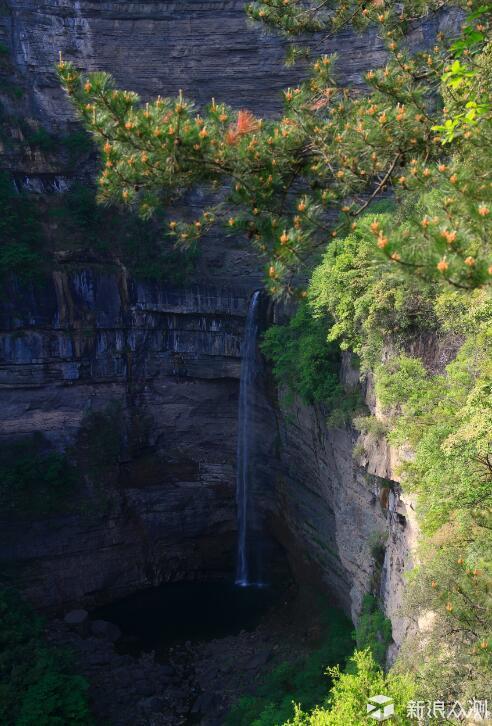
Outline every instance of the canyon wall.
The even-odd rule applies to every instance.
[[[145,585],[172,579],[231,576],[235,549],[235,462],[240,346],[249,296],[260,284],[262,273],[247,244],[215,237],[207,242],[195,275],[183,289],[131,279],[124,267],[102,268],[80,263],[78,268],[56,263],[49,279],[39,286],[12,281],[3,298],[0,314],[0,442],[27,441],[34,432],[42,432],[48,447],[86,452],[74,509],[45,516],[3,514],[0,526],[0,559],[9,572],[13,569],[32,600],[46,607],[102,602]],[[275,113],[281,107],[279,90],[292,82],[293,70],[283,67],[283,41],[246,22],[242,0],[124,2],[3,0],[0,4],[0,40],[10,53],[10,72],[22,94],[1,96],[6,110],[61,135],[77,125],[53,72],[58,51],[84,69],[111,71],[120,85],[138,91],[143,98],[182,90],[202,104],[212,97],[261,113]],[[348,428],[328,430],[323,412],[297,403],[286,409],[270,380],[265,380],[256,413],[258,428],[258,503],[270,531],[282,546],[296,577],[322,582],[342,606],[356,619],[364,593],[376,583],[393,623],[395,642],[400,642],[406,626],[397,614],[404,570],[412,564],[409,553],[415,535],[412,503],[401,499],[388,449],[377,443],[364,463],[353,460],[354,433]],[[11,134],[21,145],[3,144],[3,167],[11,172],[18,186],[36,193],[56,193],[95,170],[95,156],[70,169],[62,153],[41,153],[23,145],[22,133],[12,126]],[[360,82],[362,71],[383,61],[382,43],[374,36],[356,37],[347,31],[325,42],[324,52],[339,52],[339,72],[345,81]],[[100,492],[90,466],[86,427],[96,414],[111,412],[122,429],[122,450],[105,472]],[[426,27],[415,30],[415,43],[426,39]]]
[[[1,395],[0,443],[22,442],[29,448],[33,433],[42,433],[46,448],[73,453],[82,474],[68,507],[45,516],[31,512],[0,513],[0,547],[2,566],[12,569],[31,599],[46,608],[66,608],[82,602],[90,606],[165,580],[229,578],[233,572],[236,542],[235,473],[241,342],[251,289],[196,286],[180,289],[132,280],[124,271],[88,269],[69,272],[56,271],[43,286],[12,284],[5,297],[0,316],[0,377]],[[404,572],[411,564],[410,550],[416,533],[412,504],[402,499],[394,478],[392,452],[380,441],[366,446],[366,461],[357,462],[352,452],[357,436],[351,428],[328,429],[325,412],[297,401],[287,406],[267,371],[260,382],[254,414],[256,431],[255,484],[256,507],[273,539],[281,545],[271,555],[274,569],[285,573],[284,553],[296,580],[319,584],[356,620],[365,591],[379,589],[399,643],[407,625],[398,616]],[[107,416],[99,424],[120,429],[122,442],[117,454],[101,451],[88,441],[88,428],[97,413]],[[351,386],[357,374],[344,364],[343,374]],[[263,327],[270,317],[265,309]],[[104,436],[97,428],[92,435]]]
[[[363,437],[349,425],[334,429],[327,424],[328,412],[296,401],[288,404],[281,402],[277,409],[279,466],[273,468],[275,498],[270,503],[269,515],[272,529],[289,554],[292,569],[299,580],[318,581],[332,594],[336,602],[357,622],[364,595],[369,592],[378,596],[384,612],[392,621],[393,639],[388,656],[393,659],[411,624],[401,613],[406,575],[413,565],[418,532],[414,501],[401,491],[395,471],[396,455],[382,438]],[[364,453],[357,453],[362,443],[364,438]],[[352,385],[357,374],[351,370]],[[371,395],[366,391],[368,403]]]
[[[17,573],[33,599],[48,606],[73,604],[81,600],[98,602],[153,582],[171,579],[227,576],[232,571],[235,545],[234,469],[240,346],[247,299],[245,291],[198,287],[178,290],[137,283],[120,274],[87,270],[70,274],[58,272],[41,288],[12,286],[2,307],[0,343],[1,410],[0,442],[19,441],[30,447],[32,434],[41,431],[47,448],[78,452],[76,459],[83,472],[71,509],[48,516],[3,513],[0,529],[0,549],[3,562],[15,563]],[[87,443],[87,425],[100,413],[100,426],[121,426],[121,446],[116,456]],[[104,436],[104,431],[94,430],[91,437]]]

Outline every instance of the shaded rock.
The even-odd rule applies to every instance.
[[[256,653],[245,663],[244,668],[250,670],[256,670],[262,667],[271,660],[273,654],[271,649],[257,653]]]
[[[102,620],[96,620],[91,623],[91,631],[94,636],[114,642],[121,637],[121,631],[118,626],[110,622]]]
[[[170,678],[170,679],[175,677],[176,675],[175,669],[169,664],[161,664],[159,668],[160,675],[164,677]]]
[[[155,714],[163,711],[166,707],[164,699],[156,696],[153,696],[148,698],[143,699],[139,702],[139,706],[145,714]]]
[[[213,709],[216,703],[217,699],[216,693],[205,692],[201,693],[195,701],[192,707],[191,712],[196,715],[204,714]]]
[[[87,611],[83,609],[77,609],[69,612],[65,615],[64,620],[65,624],[69,626],[73,630],[81,635],[85,635],[89,633],[89,615]]]

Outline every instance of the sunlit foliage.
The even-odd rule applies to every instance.
[[[403,13],[405,22],[395,17],[390,3],[354,4],[341,4],[337,9],[354,24],[374,24],[387,45],[388,63],[366,73],[367,94],[338,82],[335,57],[325,55],[313,62],[308,80],[284,91],[284,115],[272,120],[258,119],[246,110],[237,111],[214,100],[202,111],[180,94],[177,98],[160,98],[143,105],[136,93],[118,90],[106,73],[81,74],[71,63],[61,60],[58,67],[60,78],[86,126],[100,146],[104,164],[99,180],[101,201],[131,205],[146,219],[164,204],[196,187],[210,187],[223,193],[195,219],[170,220],[168,235],[178,246],[187,247],[218,222],[231,233],[246,233],[263,257],[269,288],[274,295],[297,290],[300,272],[333,239],[357,225],[357,220],[373,199],[391,191],[406,204],[405,222],[397,227],[380,227],[373,241],[393,266],[405,266],[410,273],[425,278],[439,278],[469,289],[492,280],[490,155],[491,135],[490,90],[490,45],[487,41],[488,19],[486,9],[471,15],[458,47],[456,39],[439,35],[429,49],[412,52],[405,43],[405,24],[421,4],[412,2]],[[321,14],[306,12],[310,3],[269,1],[252,5],[252,15],[282,27],[292,17],[312,17],[315,30]],[[480,6],[473,2],[466,4],[476,10]],[[476,105],[468,108],[466,98]]]

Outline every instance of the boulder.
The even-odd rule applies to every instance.
[[[108,640],[114,642],[121,637],[121,631],[118,626],[110,622],[102,620],[93,620],[90,627],[92,634],[96,637]]]
[[[83,636],[87,635],[89,632],[89,615],[87,611],[82,609],[77,609],[69,612],[65,615],[64,620],[65,624],[73,630]]]

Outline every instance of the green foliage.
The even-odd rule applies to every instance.
[[[74,161],[82,155],[90,152],[93,148],[91,137],[82,129],[67,134],[62,139],[62,143],[69,153],[72,161]]]
[[[323,313],[313,313],[313,309],[303,301],[286,325],[273,325],[266,333],[261,347],[266,356],[273,362],[273,373],[278,383],[286,387],[288,391],[285,401],[290,404],[291,393],[295,393],[307,404],[321,403],[329,408],[327,419],[328,426],[334,428],[344,428],[356,412],[362,410],[363,406],[359,389],[346,389],[340,382],[339,372],[341,364],[339,346],[326,338],[332,321]]]
[[[373,243],[373,237],[382,227],[392,224],[393,215],[389,212],[364,215],[354,232],[329,246],[321,263],[313,272],[308,291],[308,300],[315,314],[329,315],[334,321],[328,333],[328,340],[338,341],[342,350],[350,349],[360,357],[362,370],[367,370],[379,360],[383,345],[391,345],[399,349],[407,345],[427,331],[431,332],[437,325],[430,299],[431,288],[424,284],[419,285],[404,275],[400,267],[387,268],[383,255],[379,254]]]
[[[379,607],[377,599],[373,595],[367,594],[363,597],[362,609],[356,629],[356,641],[358,650],[365,650],[369,648],[375,661],[380,667],[384,668],[386,660],[386,651],[392,640],[392,633],[391,622],[384,614]]]
[[[440,700],[452,701],[458,697],[465,702],[489,691],[492,662],[491,642],[492,604],[490,597],[492,544],[489,525],[482,527],[478,524],[469,522],[466,528],[454,523],[441,530],[438,535],[426,543],[423,554],[423,563],[410,580],[405,611],[428,622],[424,639],[421,633],[408,639],[401,651],[396,667],[398,671],[412,674],[418,684],[419,697],[432,700],[438,692]]]
[[[336,27],[349,22],[362,30],[376,23],[387,43],[388,60],[385,66],[367,72],[368,95],[336,82],[334,57],[324,56],[312,62],[310,77],[284,92],[284,113],[279,119],[261,119],[214,101],[199,114],[194,104],[183,97],[158,99],[143,106],[135,93],[116,89],[112,78],[105,73],[80,74],[71,63],[59,62],[59,76],[85,125],[102,150],[104,166],[99,179],[99,199],[115,204],[127,204],[147,220],[165,203],[173,205],[175,198],[195,188],[230,189],[230,193],[203,210],[196,219],[171,220],[167,234],[182,248],[197,242],[217,221],[224,224],[229,233],[246,233],[263,257],[271,294],[296,293],[300,270],[313,262],[328,240],[349,232],[373,200],[392,190],[402,208],[399,220],[387,219],[368,242],[386,265],[426,280],[443,281],[471,290],[492,280],[490,158],[492,119],[486,101],[491,92],[489,18],[476,0],[465,3],[471,13],[461,40],[438,33],[426,49],[411,53],[405,35],[415,18],[439,7],[441,3],[412,0],[404,5],[354,2],[320,4],[307,0],[267,0],[250,4],[249,15],[290,34]],[[449,153],[436,129],[460,117],[463,98],[448,102],[448,86],[458,71],[468,80],[457,87],[470,99],[462,125],[465,129]],[[442,87],[442,97],[436,104],[436,89]]]
[[[137,277],[152,280],[167,280],[176,285],[182,285],[195,270],[199,252],[197,245],[193,243],[185,249],[178,249],[163,238],[161,232],[156,232],[149,229],[146,233],[141,220],[133,218],[133,225],[129,227],[130,233],[124,240],[122,246],[123,258],[127,260],[130,268]]]
[[[9,273],[15,273],[20,277],[26,279],[37,277],[38,270],[41,260],[38,252],[32,249],[27,243],[16,241],[4,243],[0,249],[0,276]]]
[[[492,422],[490,404],[492,400],[492,299],[489,291],[445,291],[433,285],[422,284],[416,277],[399,276],[383,266],[368,242],[369,235],[392,223],[390,218],[380,215],[364,219],[357,232],[328,250],[321,265],[314,272],[309,291],[309,302],[315,311],[330,313],[334,320],[329,336],[360,355],[364,370],[375,370],[377,401],[386,408],[387,436],[392,445],[408,447],[413,454],[404,456],[400,471],[404,489],[416,493],[419,518],[425,536],[420,549],[421,565],[412,579],[407,606],[410,617],[433,615],[433,625],[425,638],[412,639],[405,648],[396,670],[413,674],[420,694],[427,698],[468,699],[478,692],[485,693],[490,649],[490,555],[492,548],[489,532],[492,483]],[[446,341],[446,348],[458,350],[443,372],[428,372],[428,361],[408,354],[408,350],[421,350],[424,340]],[[385,635],[374,638],[373,628],[385,633],[383,615],[369,611],[363,614],[359,646],[384,642]],[[362,429],[370,432],[373,424],[357,419]],[[381,660],[384,647],[374,653]]]
[[[226,722],[232,726],[275,726],[292,717],[294,710],[293,703],[300,703],[308,709],[324,700],[330,683],[325,674],[327,668],[340,663],[344,664],[352,649],[352,633],[351,624],[340,611],[332,609],[326,613],[326,631],[322,645],[302,660],[283,663],[275,668],[264,680],[254,696],[244,696],[231,711]]]
[[[24,123],[21,123],[23,134],[28,145],[41,151],[46,154],[57,152],[68,151],[70,159],[73,162],[82,155],[87,153],[94,149],[90,135],[83,129],[79,129],[62,136],[57,135],[50,132],[43,126],[38,126],[34,128]]]
[[[65,455],[47,450],[45,442],[38,436],[33,436],[22,442],[1,446],[0,451],[0,508],[4,510],[45,514],[62,509],[66,506],[67,500],[73,492],[77,482],[77,476]]]
[[[68,192],[64,194],[60,204],[51,210],[50,217],[62,223],[65,234],[69,232],[72,240],[76,240],[76,245],[96,251],[125,263],[136,276],[147,279],[170,280],[175,284],[180,284],[193,272],[197,255],[196,245],[191,245],[187,250],[177,250],[172,243],[164,239],[160,224],[142,220],[127,210],[108,209],[96,203],[96,196],[94,188],[75,183]],[[88,138],[86,134],[82,143]]]
[[[94,723],[88,708],[87,697],[88,684],[84,679],[71,673],[69,656],[43,643],[41,622],[10,587],[1,586],[0,591],[0,722],[14,726],[64,726],[70,724],[81,726],[90,726]]]
[[[364,370],[374,370],[377,400],[385,408],[388,441],[411,451],[402,457],[401,478],[404,489],[416,493],[419,522],[425,536],[420,549],[421,566],[414,574],[408,597],[409,616],[435,614],[428,637],[410,641],[398,667],[403,672],[413,672],[420,692],[428,698],[473,698],[473,693],[484,692],[490,645],[490,555],[492,548],[489,532],[492,485],[492,421],[490,404],[492,400],[492,300],[489,290],[446,290],[385,268],[369,243],[370,235],[399,222],[399,216],[369,215],[353,234],[328,250],[321,265],[314,271],[308,298],[313,310],[330,314],[335,319],[328,337],[340,340],[341,346],[358,352]],[[441,372],[429,371],[429,361],[407,353],[411,350],[425,350],[426,339],[451,351],[451,361]],[[372,619],[384,630],[377,613],[366,613],[362,621],[364,637],[371,637]],[[362,429],[370,431],[372,425],[357,419]]]
[[[118,90],[107,73],[82,74],[64,60],[57,66],[62,82],[89,133],[100,147],[104,166],[98,182],[100,201],[128,206],[146,220],[196,187],[226,192],[194,218],[170,220],[162,236],[162,249],[195,249],[199,239],[219,221],[232,236],[244,232],[263,257],[271,294],[295,293],[306,269],[326,250],[309,287],[308,300],[289,325],[268,332],[264,346],[275,363],[275,374],[308,401],[331,400],[337,385],[326,338],[359,355],[363,373],[375,369],[378,400],[388,409],[389,441],[412,450],[402,466],[402,485],[418,495],[418,511],[425,537],[413,587],[414,606],[424,615],[426,603],[437,613],[435,634],[419,642],[416,680],[422,693],[438,680],[441,668],[447,696],[481,695],[472,688],[485,682],[489,645],[488,577],[492,451],[491,301],[487,289],[492,279],[492,199],[490,177],[492,156],[490,9],[476,0],[452,3],[470,12],[459,38],[437,35],[426,49],[411,53],[405,35],[415,19],[442,7],[442,0],[407,0],[403,3],[319,3],[315,0],[263,0],[249,4],[250,16],[288,34],[333,29],[348,23],[362,30],[375,23],[388,46],[387,64],[366,73],[367,94],[336,82],[334,57],[323,56],[312,63],[310,75],[299,85],[284,91],[284,112],[279,118],[264,120],[214,101],[201,112],[184,97],[160,98],[143,106],[135,93]],[[298,710],[293,724],[366,724],[365,702],[375,692],[394,696],[400,709],[413,693],[413,684],[393,671],[385,677],[368,651],[355,655],[354,672],[331,671],[334,684],[328,703],[310,714]],[[238,723],[277,723],[291,706],[293,675],[286,664],[272,680],[275,697],[259,694],[238,706]],[[429,370],[429,362],[415,355],[432,336],[460,349],[444,371]],[[136,235],[130,235],[130,253],[149,275],[160,268],[160,253],[152,252],[150,266]],[[365,613],[364,639],[385,628],[374,610]],[[395,199],[393,209],[370,214],[373,201],[391,191]]]
[[[416,652],[420,652],[416,674],[421,692],[427,696],[438,673],[443,696],[470,698],[477,692],[486,692],[487,675],[490,671],[490,599],[492,542],[490,538],[490,515],[492,499],[492,300],[489,293],[483,290],[472,293],[447,291],[436,299],[435,308],[443,330],[452,339],[460,335],[461,344],[455,357],[442,374],[429,373],[421,360],[404,355],[389,361],[377,370],[377,390],[380,400],[392,409],[393,425],[390,440],[395,444],[405,444],[413,449],[413,456],[402,465],[402,481],[405,488],[417,493],[420,522],[427,537],[421,548],[422,563],[411,584],[408,607],[424,616],[433,611],[433,623],[428,636],[418,643],[413,638],[402,654],[400,667],[415,671],[410,663]]]
[[[34,204],[27,196],[16,194],[12,181],[6,173],[0,173],[0,205],[2,212],[0,219],[0,279],[5,275],[13,272],[26,279],[32,279],[38,275],[42,258],[38,251],[43,239],[36,209]]]
[[[0,93],[4,94],[14,99],[20,99],[24,95],[24,91],[21,87],[16,84],[4,79],[0,79]],[[2,57],[0,54],[0,60]]]
[[[448,294],[438,300],[436,307],[438,311],[448,311],[466,301],[469,309],[457,319],[457,331],[469,330],[455,358],[447,367],[443,374],[429,375],[420,360],[404,355],[392,360],[377,370],[377,392],[382,403],[391,406],[399,405],[399,413],[395,418],[390,440],[396,443],[409,443],[414,451],[414,457],[402,467],[404,486],[419,493],[419,508],[424,528],[432,533],[459,513],[466,517],[476,511],[485,511],[490,507],[492,494],[490,462],[492,454],[492,302],[489,294],[481,290],[471,297],[457,292]],[[448,318],[445,325],[449,329],[454,326]]]
[[[308,32],[334,32],[350,24],[360,31],[377,22],[383,23],[385,28],[398,37],[408,31],[410,22],[442,8],[442,0],[409,0],[397,5],[379,3],[363,4],[355,0],[346,0],[342,2],[319,2],[319,0],[255,0],[246,6],[247,13],[253,19],[282,32],[287,38]],[[475,2],[466,0],[452,0],[446,4],[467,9],[486,6],[482,6],[479,0]]]
[[[52,215],[59,218],[63,221],[65,227],[75,232],[79,231],[87,244],[101,246],[96,232],[102,228],[106,217],[104,209],[96,205],[94,189],[81,184],[75,183],[64,196],[63,205],[53,210]]]
[[[462,36],[451,45],[451,53],[454,60],[445,71],[442,78],[443,94],[447,102],[443,123],[432,128],[442,134],[442,144],[449,144],[473,129],[479,124],[490,119],[492,112],[492,106],[486,85],[486,73],[490,74],[492,68],[484,69],[483,65],[492,51],[491,43],[482,54],[483,45],[486,38],[484,33],[486,26],[481,22],[492,10],[492,4],[487,4],[480,7],[467,17],[467,21],[462,27]]]
[[[384,438],[387,432],[387,426],[379,419],[375,416],[359,416],[354,418],[353,422],[356,429],[377,439]]]
[[[329,322],[325,316],[314,316],[307,304],[302,303],[287,324],[273,326],[265,333],[262,349],[266,356],[274,362],[273,372],[279,383],[287,386],[290,390],[295,392],[307,403],[321,402],[332,406],[343,392],[339,380],[338,372],[340,361],[337,347],[332,343],[328,343],[326,339]]]
[[[116,212],[96,204],[95,188],[76,183],[66,192],[49,201],[34,198],[26,193],[17,193],[12,180],[7,173],[0,172],[0,204],[2,211],[0,222],[0,281],[11,273],[25,281],[38,280],[47,268],[50,254],[58,247],[97,253],[109,261],[113,259],[126,265],[137,277],[161,280],[172,280],[174,284],[183,283],[195,268],[197,249],[193,243],[186,251],[177,250],[171,241],[163,237],[162,225],[152,221],[145,222],[127,211]],[[26,132],[29,143],[47,152],[55,151],[60,145],[67,149],[72,162],[82,154],[90,150],[92,143],[90,136],[84,131],[75,132],[60,139],[51,135],[41,127],[35,131]],[[59,236],[47,222],[57,222],[60,229]]]
[[[368,722],[367,713],[367,704],[370,697],[379,694],[387,696],[394,700],[397,723],[401,726],[410,726],[414,721],[407,717],[407,703],[415,697],[415,686],[410,677],[393,673],[385,674],[377,665],[370,650],[356,651],[345,673],[337,666],[328,670],[333,683],[326,706],[319,706],[311,712],[307,712],[298,707],[293,718],[283,726],[356,726],[366,726]]]
[[[45,153],[54,152],[58,146],[58,141],[56,136],[47,131],[44,127],[41,126],[33,130],[27,129],[25,134],[27,143],[32,147],[36,148]]]
[[[333,407],[330,411],[326,421],[329,428],[342,428],[350,424],[357,413],[360,413],[366,409],[359,386],[354,388],[342,388],[339,396],[336,400]]]

